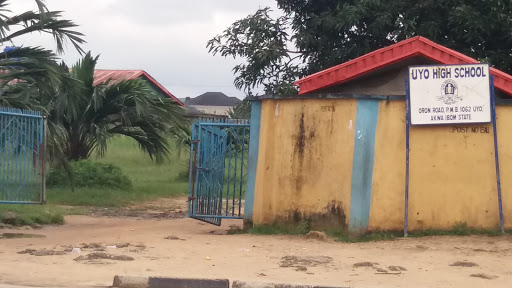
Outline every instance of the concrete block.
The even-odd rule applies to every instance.
[[[150,277],[148,281],[149,288],[229,288],[229,279],[190,279],[174,278],[170,278]]]
[[[147,277],[125,276],[121,276],[117,275],[114,277],[113,286],[111,287],[122,288],[149,288],[149,283],[148,285],[149,278]]]
[[[349,288],[347,287],[343,287],[339,286],[339,287],[308,285],[299,284],[277,283],[272,283],[250,282],[242,281],[234,280],[231,288]]]

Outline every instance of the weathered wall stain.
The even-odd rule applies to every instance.
[[[303,159],[306,140],[305,130],[304,123],[304,112],[303,114],[302,112],[301,117],[299,124],[299,132],[296,138],[297,138],[296,143],[296,151],[298,155],[299,159]]]
[[[354,121],[357,101],[353,99],[332,100],[328,99],[286,99],[284,100],[267,100],[262,102],[260,145],[253,217],[255,224],[270,224],[289,220],[293,223],[307,222],[317,226],[323,226],[316,223],[329,223],[337,229],[348,221],[349,215],[352,158],[354,143],[354,130],[347,129],[350,120]],[[274,119],[276,104],[279,103],[279,117]],[[326,111],[322,112],[322,106],[327,106]],[[327,206],[336,208],[327,210]]]
[[[296,160],[296,164],[292,164],[292,170],[293,181],[296,189],[299,194],[302,190],[303,186],[305,180],[308,175],[304,175],[304,169],[303,169],[305,161],[306,161],[308,165],[312,163],[309,161],[312,155],[313,145],[313,141],[315,137],[315,125],[308,125],[306,128],[304,110],[301,114],[297,132],[295,136],[294,147],[295,154],[293,159]],[[308,156],[308,159],[305,158]]]
[[[274,219],[272,225],[293,228],[322,231],[335,230],[340,230],[345,231],[348,226],[345,212],[343,207],[344,205],[339,201],[333,200],[326,203],[323,209],[317,212],[307,211],[303,211],[300,207],[287,213],[284,213]],[[309,227],[300,227],[306,225]]]

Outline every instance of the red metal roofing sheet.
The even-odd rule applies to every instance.
[[[438,44],[423,37],[417,36],[377,50],[357,58],[311,75],[297,81],[295,84],[299,86],[299,94],[304,94],[313,92],[323,88],[347,82],[388,65],[390,65],[415,56],[424,56],[442,64],[464,64],[479,63],[477,60]],[[494,83],[495,87],[512,97],[512,76],[494,68],[490,68],[491,74],[495,76]]]
[[[143,70],[94,70],[94,81],[93,85],[96,85],[107,82],[109,80],[115,83],[120,81],[127,80],[132,80],[142,76],[146,77],[149,81],[160,89],[162,93],[163,93],[175,101],[182,106],[184,105],[180,100],[171,93],[151,76]]]
[[[142,75],[145,72],[142,70],[95,70],[94,73],[94,85],[96,85],[101,84],[106,82],[110,79],[111,81],[116,82],[124,80],[130,80],[135,79]]]

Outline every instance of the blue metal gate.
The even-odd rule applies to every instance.
[[[220,225],[222,219],[243,219],[243,199],[245,195],[245,185],[247,177],[247,166],[250,124],[248,120],[208,119],[202,119],[195,122],[192,127],[192,138],[189,174],[189,200],[188,213],[190,217],[216,225]]]
[[[45,121],[40,112],[6,108],[0,107],[0,203],[41,204],[45,202]]]

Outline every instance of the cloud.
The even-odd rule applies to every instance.
[[[208,54],[205,43],[214,36],[220,33],[235,21],[255,12],[260,7],[270,6],[277,10],[274,0],[249,1],[245,0],[187,0],[183,1],[155,0],[138,1],[134,0],[91,0],[87,1],[71,0],[46,0],[49,10],[63,10],[65,16],[81,26],[77,29],[85,34],[88,43],[84,46],[84,50],[91,50],[93,54],[101,54],[98,68],[111,69],[144,69],[178,97],[193,97],[208,91],[220,91],[232,96],[243,97],[244,93],[235,89],[232,83],[234,78],[231,69],[238,61]],[[55,45],[51,37],[47,35],[33,34],[22,39],[25,45],[38,45],[53,49]],[[33,0],[13,0],[9,8],[17,13],[35,7]],[[70,65],[79,59],[79,55],[69,44],[66,53],[61,58]]]
[[[228,12],[232,12],[245,15],[250,13],[261,5],[255,4],[257,1],[252,1],[214,0],[199,0],[179,1],[157,0],[146,1],[132,0],[120,0],[116,1],[112,1],[109,8],[111,12],[122,14],[141,23],[153,25],[165,25],[173,23],[196,22],[211,22],[213,19],[213,14],[219,11]],[[266,1],[260,1],[263,3]]]

